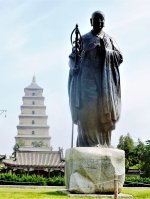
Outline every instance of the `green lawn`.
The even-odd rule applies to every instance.
[[[141,188],[135,187],[137,188],[124,188],[122,192],[123,193],[129,194],[133,196],[134,199],[150,199],[150,188]]]
[[[46,188],[40,188],[42,187],[36,188],[15,188],[11,187],[7,188],[0,187],[0,199],[44,199],[61,198],[67,198],[67,197],[58,193],[56,189]]]
[[[67,199],[71,198],[67,196],[59,193],[58,194],[57,189],[49,188],[40,188],[42,187],[36,188],[24,188],[4,187],[0,187],[0,199],[51,199],[55,198]],[[134,198],[135,199],[150,199],[150,188],[141,189],[137,188],[135,189],[123,189],[122,193],[132,194]],[[90,197],[82,197],[82,198],[86,198],[86,199],[90,198],[91,199]],[[70,197],[73,198],[79,199],[80,198],[75,197]]]

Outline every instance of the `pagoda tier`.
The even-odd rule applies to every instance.
[[[19,124],[17,127],[17,135],[15,138],[16,142],[19,146],[19,150],[24,150],[22,151],[29,150],[33,150],[33,151],[37,150],[46,151],[51,150],[52,146],[51,148],[50,141],[51,139],[49,135],[49,127],[47,124],[47,120],[48,116],[46,114],[46,107],[44,104],[44,97],[42,96],[43,92],[43,88],[37,85],[36,81],[34,76],[32,82],[28,87],[27,86],[24,90],[25,94],[22,99],[23,101],[23,105],[21,105],[21,113],[19,116]]]

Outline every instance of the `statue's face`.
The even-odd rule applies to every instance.
[[[91,20],[91,25],[93,26],[93,30],[97,33],[99,33],[102,29],[104,26],[104,20],[101,16],[97,15],[96,15],[92,17]]]

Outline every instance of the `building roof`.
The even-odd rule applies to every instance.
[[[0,155],[0,160],[2,160],[6,158],[6,155]]]
[[[6,166],[17,167],[29,168],[34,167],[38,168],[42,167],[47,168],[64,168],[65,163],[62,157],[62,152],[60,151],[18,151],[16,154],[16,160],[12,159],[9,159],[3,160],[3,162]]]
[[[140,169],[134,169],[130,168],[129,170],[128,168],[127,174],[133,174],[140,173]]]
[[[39,86],[36,82],[35,76],[34,75],[31,83],[28,87],[27,87],[24,89],[31,90],[36,90],[34,89],[39,90],[43,90],[43,88]]]

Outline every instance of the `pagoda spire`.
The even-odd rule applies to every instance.
[[[42,90],[40,89],[44,90],[39,86],[38,86],[37,82],[36,84],[36,78],[34,73],[31,84],[27,87],[24,89],[39,89]]]
[[[32,83],[36,83],[35,73],[33,76]]]

